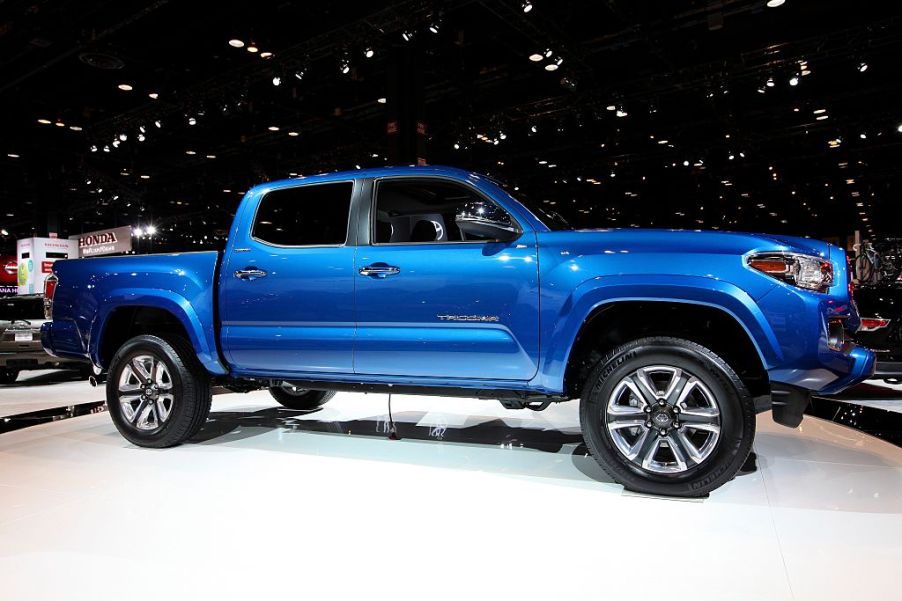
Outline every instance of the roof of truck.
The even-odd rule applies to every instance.
[[[437,165],[420,166],[416,165],[407,165],[405,166],[392,166],[341,171],[308,175],[302,175],[288,179],[276,180],[259,184],[253,187],[249,192],[260,188],[269,190],[284,187],[295,186],[302,182],[322,182],[344,180],[355,178],[367,178],[406,175],[420,175],[443,176],[461,179],[468,179],[472,178],[483,179],[487,176],[454,167]]]

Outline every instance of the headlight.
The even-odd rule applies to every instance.
[[[752,268],[790,284],[801,288],[823,292],[827,291],[833,283],[833,267],[831,262],[818,257],[791,253],[766,253],[753,255],[748,258],[748,265]]]

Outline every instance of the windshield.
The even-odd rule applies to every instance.
[[[30,321],[35,320],[44,320],[43,298],[39,296],[31,296],[29,297],[18,297],[0,298],[0,321],[26,320]]]
[[[555,211],[549,208],[541,201],[537,201],[521,191],[502,181],[492,179],[493,183],[504,189],[509,195],[523,205],[537,218],[551,230],[556,231],[574,229],[564,217]]]

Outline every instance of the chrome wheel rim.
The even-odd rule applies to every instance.
[[[130,426],[141,431],[154,431],[164,426],[171,414],[174,402],[173,382],[169,370],[164,362],[152,354],[141,354],[132,358],[121,371],[118,383],[118,400],[123,417]]]
[[[703,463],[715,449],[721,433],[721,416],[717,400],[708,387],[695,376],[681,368],[665,365],[654,365],[637,369],[621,379],[613,389],[608,399],[604,416],[604,423],[616,448],[630,462],[646,471],[662,474],[672,474],[684,472]]]
[[[291,395],[295,396],[299,396],[305,394],[308,390],[294,385],[288,382],[282,381],[279,387],[285,392]]]

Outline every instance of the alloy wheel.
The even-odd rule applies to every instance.
[[[122,414],[129,426],[140,431],[155,431],[163,427],[171,414],[174,402],[173,380],[165,363],[153,354],[140,354],[132,358],[122,369],[118,383],[118,401],[122,410]]]

